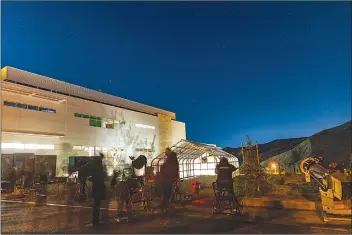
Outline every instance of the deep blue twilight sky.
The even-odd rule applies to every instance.
[[[245,135],[249,134],[253,141],[268,142],[275,139],[308,136],[326,128],[344,123],[351,119],[351,5],[347,2],[290,2],[243,3],[237,2],[139,2],[2,2],[2,66],[8,65],[93,89],[101,88],[104,92],[176,112],[177,119],[186,123],[188,139],[196,141],[216,144],[220,146],[238,146],[245,141]]]

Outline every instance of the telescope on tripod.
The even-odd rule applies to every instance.
[[[334,170],[330,170],[323,167],[321,163],[323,159],[319,158],[307,158],[301,161],[300,168],[301,172],[305,174],[306,182],[311,182],[312,179],[319,184],[319,189],[321,197],[323,217],[324,221],[335,220],[351,220],[351,204],[352,182],[352,175],[350,169]]]

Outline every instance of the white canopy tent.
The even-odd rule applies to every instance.
[[[233,165],[237,168],[239,167],[239,163],[237,157],[232,155],[213,145],[198,143],[192,141],[186,140],[182,140],[170,148],[172,151],[176,152],[179,163],[179,175],[180,179],[184,179],[191,178],[203,175],[215,175],[215,169],[217,164],[220,160],[220,158],[224,157],[228,159],[229,163]],[[155,173],[160,171],[160,166],[165,162],[166,158],[165,151],[152,160],[151,165],[154,169]]]

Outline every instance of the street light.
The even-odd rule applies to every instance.
[[[277,167],[275,163],[271,163],[273,164],[271,166],[275,173],[276,175],[276,171]]]

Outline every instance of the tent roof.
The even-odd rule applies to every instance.
[[[219,157],[225,157],[229,159],[229,160],[233,160],[238,161],[237,157],[228,153],[217,147],[216,146],[199,143],[187,140],[181,140],[176,144],[171,147],[171,150],[177,153],[177,158],[180,160],[194,160],[204,155],[204,154],[208,154],[208,156]],[[162,153],[154,158],[152,162],[155,160],[164,160],[166,157],[165,152]]]

